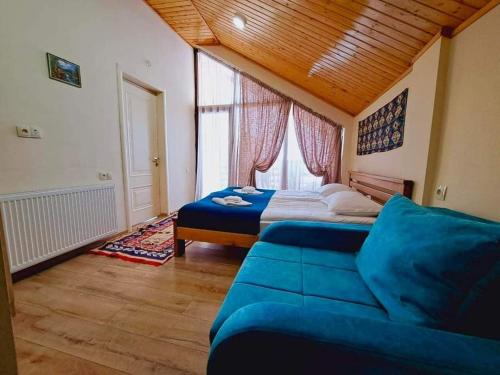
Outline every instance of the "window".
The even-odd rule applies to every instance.
[[[266,173],[257,172],[256,177],[258,187],[263,188],[281,190],[296,190],[313,191],[318,189],[321,185],[322,178],[312,175],[307,169],[302,157],[297,141],[293,116],[293,107],[289,116],[286,135],[278,158],[271,168]]]
[[[198,160],[196,194],[197,199],[207,195],[214,191],[223,189],[229,185],[233,156],[232,149],[233,145],[237,145],[238,129],[238,100],[240,89],[240,76],[238,72],[215,60],[203,53],[198,52]],[[256,172],[256,184],[258,188],[297,190],[315,190],[320,187],[322,179],[311,174],[307,169],[301,154],[297,141],[292,107],[290,111],[285,138],[277,160],[266,173]]]
[[[235,71],[201,53],[198,53],[198,153],[197,184],[196,197],[200,198],[207,195],[211,192],[222,189],[228,186],[229,167],[230,127],[233,109],[235,82]]]
[[[199,197],[205,196],[214,191],[220,190],[228,186],[229,154],[229,110],[224,111],[210,112],[200,113],[198,151],[202,156],[198,158],[198,172],[202,181],[202,190]]]

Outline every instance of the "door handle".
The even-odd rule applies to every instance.
[[[152,160],[152,161],[155,165],[156,166],[160,165],[159,164],[160,158],[158,157],[154,157]]]

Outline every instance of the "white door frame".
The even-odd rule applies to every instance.
[[[128,165],[129,161],[128,146],[128,134],[126,130],[125,118],[124,87],[124,80],[139,86],[146,90],[156,94],[157,100],[158,122],[157,126],[158,148],[160,163],[159,171],[160,189],[160,208],[161,214],[169,213],[168,171],[167,154],[166,98],[166,90],[156,87],[122,70],[119,64],[117,64],[117,77],[118,95],[119,115],[122,161],[123,188],[125,208],[126,224],[128,230],[132,230],[130,185],[128,177]]]

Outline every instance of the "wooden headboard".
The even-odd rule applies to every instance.
[[[399,193],[411,199],[413,188],[413,181],[396,178],[382,176],[361,172],[349,171],[349,186],[354,188],[363,194],[370,196],[372,200],[376,201],[383,204],[389,200],[394,194]]]

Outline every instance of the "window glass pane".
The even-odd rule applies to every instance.
[[[316,177],[309,172],[303,160],[296,136],[295,126],[293,116],[291,114],[288,124],[288,135],[287,139],[288,143],[287,151],[287,189],[290,190],[315,191],[321,186],[322,177]]]
[[[198,53],[198,106],[223,105],[228,105],[233,103],[234,91],[234,78],[235,74],[233,70],[202,53]]]
[[[201,180],[201,196],[206,196],[212,192],[226,188],[228,185],[229,143],[229,111],[222,111],[218,112],[210,112],[200,113],[199,130],[200,134],[198,148],[199,155],[198,162],[198,173],[202,173]]]
[[[256,184],[258,188],[266,189],[281,190],[285,189],[286,187],[284,184],[284,170],[285,152],[285,148],[286,137],[283,143],[284,143],[280,151],[278,158],[268,171],[264,173],[257,171],[256,174]]]
[[[321,185],[322,178],[314,176],[308,171],[301,154],[296,136],[294,120],[293,119],[293,111],[290,112],[287,128],[287,133],[277,161],[273,165],[266,173],[256,172],[256,182],[258,188],[281,190],[291,190],[314,191],[318,189]]]
[[[229,113],[238,114],[231,109],[237,108],[235,93],[235,87],[239,87],[238,76],[234,70],[217,61],[203,53],[198,53],[198,110],[199,116],[198,159],[196,198],[200,198],[218,190],[226,188],[229,182],[229,148],[230,136],[237,137],[236,128],[230,133],[231,118]],[[321,177],[316,177],[310,174],[303,161],[297,142],[293,117],[293,111],[290,111],[286,135],[278,158],[268,172],[264,173],[256,172],[256,184],[258,188],[298,190],[316,190],[321,185]],[[238,123],[237,116],[232,122]]]

